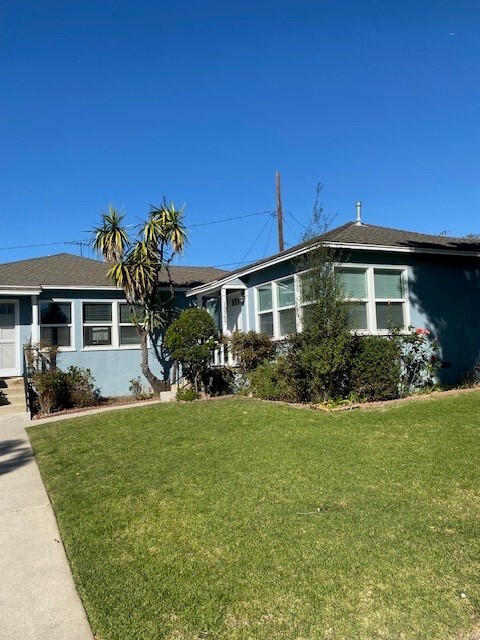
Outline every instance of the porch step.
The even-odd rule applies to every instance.
[[[176,401],[176,397],[177,389],[174,389],[172,384],[172,389],[169,391],[160,392],[160,401],[163,402],[172,402]]]
[[[2,415],[14,413],[22,413],[26,412],[26,405],[24,385],[24,381],[22,377],[15,378],[4,378],[0,379],[0,416]]]

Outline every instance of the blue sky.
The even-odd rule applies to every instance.
[[[79,253],[78,245],[54,245],[5,250],[12,246],[84,240],[110,202],[126,209],[128,222],[134,225],[164,195],[179,205],[184,203],[191,241],[182,260],[183,264],[236,266],[239,261],[257,259],[277,251],[275,220],[267,213],[221,224],[197,226],[210,221],[275,210],[274,171],[281,171],[287,247],[297,242],[311,217],[317,182],[323,183],[322,202],[335,227],[355,218],[355,200],[362,200],[364,222],[436,234],[461,235],[480,232],[480,81],[480,5],[477,0],[361,0],[124,1],[15,1],[1,3],[1,81],[0,262],[68,251]]]

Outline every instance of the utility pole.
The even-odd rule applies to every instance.
[[[277,170],[275,174],[276,178],[276,208],[277,214],[278,232],[279,250],[280,252],[284,250],[283,227],[283,216],[281,196],[280,178],[280,174]]]

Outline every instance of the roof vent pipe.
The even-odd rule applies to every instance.
[[[361,211],[362,205],[361,201],[357,201],[356,204],[356,225],[360,225],[362,224],[361,215]]]

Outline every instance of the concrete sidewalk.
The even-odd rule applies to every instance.
[[[25,429],[30,423],[26,414],[1,416],[0,421],[0,640],[94,640],[80,599],[75,588],[53,511],[39,473]]]

